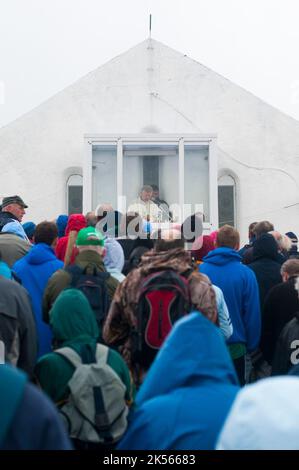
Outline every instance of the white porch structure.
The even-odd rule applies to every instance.
[[[159,186],[161,198],[166,200],[170,205],[177,208],[174,221],[180,223],[189,215],[199,210],[205,214],[206,221],[213,230],[218,227],[217,154],[216,134],[144,134],[110,135],[93,134],[85,136],[85,155],[83,169],[83,206],[84,212],[95,209],[98,205],[104,202],[109,202],[122,213],[126,211],[127,207],[138,195],[141,185],[155,183]],[[151,167],[147,173],[144,159],[149,159]]]

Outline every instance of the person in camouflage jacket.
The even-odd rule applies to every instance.
[[[131,332],[136,326],[137,320],[136,315],[139,297],[139,287],[143,279],[151,273],[167,269],[171,269],[186,277],[188,281],[190,297],[190,302],[194,310],[199,311],[212,322],[218,324],[217,311],[215,293],[207,276],[200,274],[192,264],[190,253],[184,250],[184,241],[179,237],[180,233],[176,230],[169,230],[162,233],[163,239],[157,240],[154,249],[149,251],[143,255],[139,267],[130,272],[126,279],[119,285],[116,291],[105,322],[103,332],[103,337],[106,343],[118,348],[118,349],[133,372],[133,367],[131,355],[132,347],[132,337]]]

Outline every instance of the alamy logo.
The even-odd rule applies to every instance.
[[[295,350],[291,355],[290,360],[293,366],[299,364],[299,340],[293,340],[291,344],[291,349],[295,349]]]
[[[5,362],[5,346],[3,342],[4,341],[0,341],[0,364],[4,364]]]

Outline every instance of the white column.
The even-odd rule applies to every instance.
[[[84,147],[84,151],[85,157],[83,163],[83,213],[89,212],[92,208],[92,143],[89,139],[85,139]]]
[[[211,231],[218,230],[218,161],[217,146],[217,142],[216,138],[212,138],[209,145],[209,191],[210,213]]]
[[[117,210],[121,212],[125,210],[123,199],[123,149],[122,140],[120,137],[117,142]]]
[[[179,141],[179,179],[178,177],[179,183],[179,203],[181,211],[181,216],[182,220],[178,221],[182,223],[184,219],[184,212],[183,208],[184,204],[184,156],[184,138],[180,138]]]

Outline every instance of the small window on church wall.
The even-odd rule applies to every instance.
[[[226,175],[219,178],[218,183],[218,200],[219,222],[219,227],[220,227],[226,224],[236,227],[236,223],[235,208],[236,208],[235,201],[235,181],[230,175]]]
[[[67,185],[67,198],[68,214],[82,213],[83,209],[83,179],[81,175],[72,175],[68,178]]]

